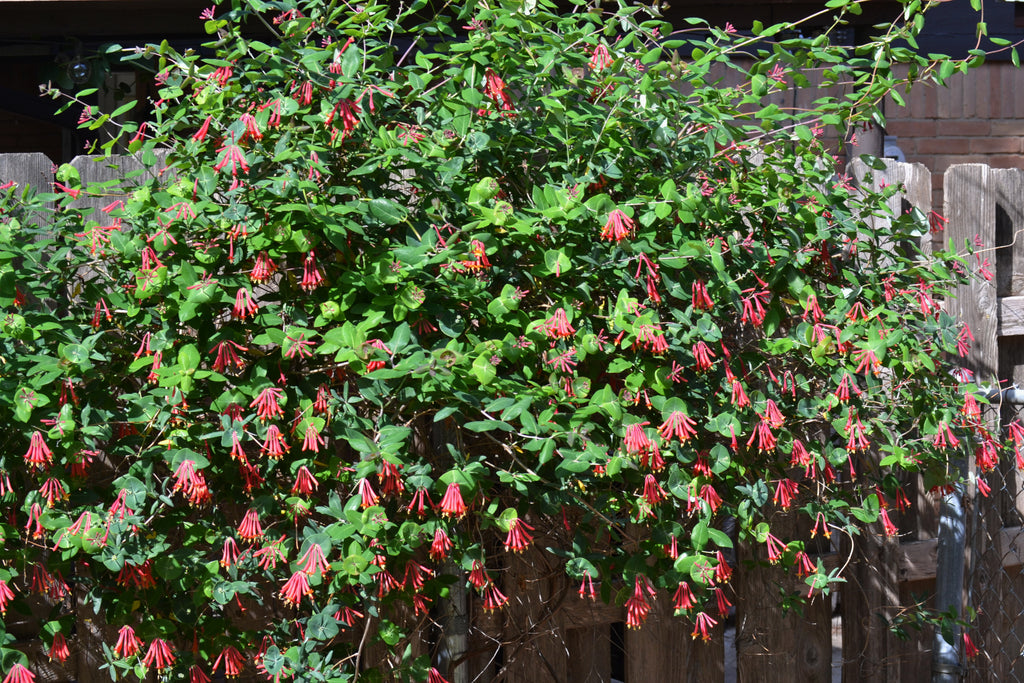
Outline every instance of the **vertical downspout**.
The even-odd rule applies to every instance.
[[[963,500],[964,483],[956,483],[950,492],[944,494],[941,500],[936,568],[936,590],[935,605],[938,612],[952,612],[956,618],[960,617],[963,592],[966,527]],[[960,626],[953,626],[950,630],[951,643],[946,640],[940,627],[935,629],[933,644],[932,667],[932,683],[958,683],[961,679],[961,669],[959,656]],[[954,464],[963,478],[964,461],[958,460]]]

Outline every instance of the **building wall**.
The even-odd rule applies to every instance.
[[[932,172],[933,206],[941,207],[941,176],[950,165],[961,163],[984,163],[997,168],[1024,168],[1024,71],[1007,62],[991,62],[947,80],[945,87],[918,83],[905,98],[906,106],[900,107],[889,97],[885,103],[886,134],[896,138],[894,142],[903,152],[908,162],[921,162]]]

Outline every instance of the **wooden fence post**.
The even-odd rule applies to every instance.
[[[654,602],[647,620],[641,629],[627,631],[625,640],[626,662],[626,683],[643,683],[656,681],[660,683],[716,683],[724,680],[724,627],[720,624],[714,628],[712,638],[709,642],[692,639],[690,634],[693,628],[692,621],[674,616],[670,595],[661,592]],[[716,612],[715,618],[720,620]]]

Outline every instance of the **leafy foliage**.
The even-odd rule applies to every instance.
[[[983,429],[968,377],[951,373],[946,357],[967,340],[935,302],[963,268],[953,253],[918,251],[930,228],[920,212],[889,216],[884,204],[899,188],[853,189],[820,138],[881,120],[873,105],[899,85],[890,65],[910,61],[912,79],[935,69],[895,43],[919,28],[915,8],[874,42],[854,50],[831,45],[827,35],[771,42],[789,26],[757,27],[753,38],[693,21],[680,32],[635,6],[608,13],[584,6],[562,15],[545,1],[456,6],[416,25],[420,4],[398,18],[388,6],[254,0],[206,18],[215,57],[154,45],[127,56],[158,74],[159,96],[145,125],[128,123],[104,149],[125,143],[145,166],[117,184],[86,185],[66,166],[52,195],[6,188],[1,235],[0,413],[5,421],[3,578],[12,608],[38,590],[57,597],[48,629],[70,636],[65,597],[71,576],[121,636],[106,652],[115,679],[145,669],[235,673],[249,662],[273,678],[348,681],[375,640],[394,655],[374,664],[393,677],[436,680],[428,657],[410,655],[411,618],[443,600],[452,582],[469,582],[486,609],[500,609],[515,586],[501,585],[502,556],[543,542],[587,593],[626,603],[631,627],[641,627],[655,591],[665,589],[704,635],[729,574],[722,518],[735,517],[741,539],[766,546],[769,559],[803,572],[811,596],[839,580],[772,524],[779,509],[798,509],[816,531],[854,533],[887,517],[901,473],[923,471],[937,484],[949,480],[948,459]],[[822,99],[807,113],[764,104],[766,95],[806,82],[813,71],[828,84],[856,84],[852,95]],[[726,69],[741,76],[733,88],[716,83]],[[89,108],[85,127],[109,122]]]

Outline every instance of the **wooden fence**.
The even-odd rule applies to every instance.
[[[779,606],[780,586],[794,591],[801,585],[762,561],[763,548],[738,547],[734,579],[735,627],[716,626],[709,642],[691,639],[692,624],[672,616],[671,596],[661,594],[642,630],[626,630],[624,607],[582,599],[554,557],[537,550],[511,559],[503,574],[503,591],[511,598],[508,610],[487,614],[470,593],[454,590],[448,606],[448,658],[462,663],[450,677],[451,683],[635,683],[685,681],[712,683],[729,680],[826,682],[836,680],[855,682],[928,681],[931,677],[931,632],[927,628],[899,634],[891,627],[911,618],[913,605],[929,604],[935,587],[937,503],[916,480],[907,482],[917,491],[912,510],[898,517],[900,539],[865,534],[851,547],[815,546],[828,567],[852,557],[839,598],[816,598],[801,612],[783,613]],[[1016,239],[1024,224],[1024,170],[994,170],[983,165],[961,165],[946,171],[944,192],[948,225],[938,239],[985,244],[995,278],[960,288],[947,310],[969,322],[977,341],[967,362],[981,381],[1024,382],[1024,294],[1024,239]],[[995,494],[987,499],[966,499],[973,522],[964,567],[970,571],[963,601],[981,612],[971,633],[984,652],[967,670],[968,681],[1024,680],[1024,616],[1024,532],[1024,480],[1011,462],[990,483]],[[892,199],[895,212],[917,207],[927,215],[931,212],[931,173],[922,166],[888,162],[885,171],[874,171],[872,183],[904,184],[906,191]],[[65,670],[48,671],[41,680],[109,681],[107,673],[97,671],[99,647],[87,643],[102,636],[90,613],[80,611],[78,659]],[[0,155],[0,184],[12,179],[45,190],[53,181],[53,163],[42,154]],[[85,183],[117,178],[116,165],[81,156],[73,162]],[[808,534],[797,514],[779,514],[772,527],[796,537]],[[138,168],[136,161],[126,158],[120,166]],[[862,179],[865,167],[854,165],[854,175]]]

